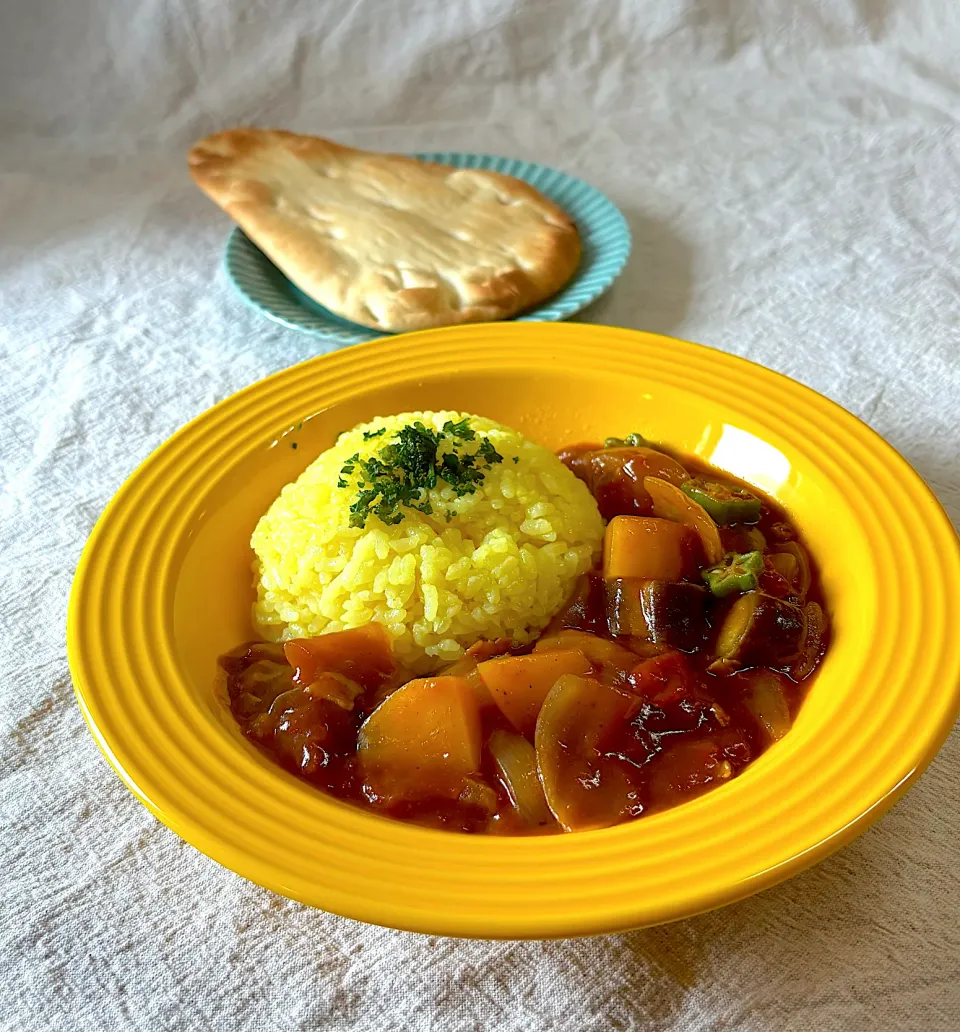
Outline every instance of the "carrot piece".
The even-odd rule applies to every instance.
[[[594,674],[603,684],[618,684],[629,680],[629,675],[638,661],[638,654],[607,638],[603,638],[590,633],[574,630],[565,630],[553,635],[541,637],[534,647],[534,654],[571,650],[576,650],[588,658],[594,670]]]
[[[463,789],[463,779],[479,770],[481,758],[481,725],[476,693],[465,677],[438,676],[409,681],[386,698],[363,723],[358,734],[358,755],[364,779],[384,801],[427,799],[439,797],[457,799]]]
[[[314,681],[323,673],[338,673],[360,684],[365,688],[376,688],[396,670],[391,640],[385,628],[380,623],[372,622],[361,627],[338,632],[333,632],[315,637],[290,640],[284,644],[284,655],[294,670],[294,683],[305,687]]]
[[[508,720],[523,734],[532,736],[543,700],[559,678],[565,674],[589,675],[592,671],[591,663],[581,652],[574,650],[546,651],[523,656],[491,659],[478,665],[478,672],[491,695]]]
[[[723,549],[718,528],[713,520],[702,506],[689,497],[679,488],[658,477],[644,477],[643,485],[653,500],[653,511],[656,516],[675,521],[691,528],[699,535],[708,565],[714,565],[723,558]]]
[[[617,516],[608,523],[604,539],[603,572],[606,579],[630,578],[669,581],[679,581],[689,571],[692,543],[696,540],[694,531],[688,526],[667,519],[631,516]]]

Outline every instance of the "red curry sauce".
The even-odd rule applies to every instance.
[[[651,561],[677,580],[610,576],[610,563],[625,562],[609,546],[604,566],[582,577],[570,601],[535,642],[522,647],[505,640],[477,643],[465,658],[431,678],[414,681],[393,662],[386,633],[375,625],[283,645],[253,641],[220,658],[232,712],[244,734],[288,771],[339,798],[392,818],[464,832],[527,834],[594,829],[672,807],[734,777],[788,731],[824,653],[828,636],[818,573],[786,513],[770,499],[691,458],[681,464],[659,449],[580,445],[559,453],[575,474],[588,483],[608,524],[608,547],[615,528],[641,532],[643,553],[632,573]],[[719,514],[719,525],[702,536],[702,506],[689,526],[663,527],[662,511],[689,522],[693,508],[661,486],[671,475],[679,485],[687,474],[709,481],[720,499],[704,499]],[[678,539],[651,560],[648,530]],[[450,731],[445,751],[433,752],[437,736]]]

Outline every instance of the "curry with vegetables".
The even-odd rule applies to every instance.
[[[606,523],[602,559],[534,642],[521,645],[509,639],[477,641],[462,658],[427,677],[414,677],[397,664],[386,629],[377,623],[311,638],[249,643],[220,658],[231,710],[244,734],[282,766],[333,795],[387,816],[459,831],[516,834],[592,830],[667,809],[728,781],[788,732],[828,642],[828,628],[816,568],[784,510],[760,492],[692,459],[679,458],[633,434],[565,449],[559,457],[589,488]]]

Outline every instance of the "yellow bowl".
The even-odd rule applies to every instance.
[[[936,753],[960,709],[960,554],[956,534],[930,490],[894,450],[846,411],[793,381],[732,356],[665,337],[591,325],[506,323],[444,329],[360,345],[286,370],[227,399],[179,431],[130,477],[97,523],[78,568],[69,609],[69,659],[79,702],[97,743],[126,784],[155,815],[201,851],[250,880],[305,903],[365,921],[431,933],[479,937],[550,937],[608,932],[678,919],[744,897],[794,874],[846,843],[894,803]],[[637,429],[764,488],[795,516],[821,566],[833,630],[831,649],[793,730],[734,781],[676,809],[608,830],[542,838],[475,837],[427,830],[381,819],[334,800],[281,771],[242,738],[213,688],[216,656],[250,636],[250,532],[276,493],[347,427],[378,414],[439,407],[481,413],[513,426],[550,447]]]

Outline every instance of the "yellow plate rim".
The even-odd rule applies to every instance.
[[[934,757],[960,711],[960,621],[960,542],[932,491],[894,449],[846,410],[793,380],[744,359],[673,338],[590,324],[487,324],[430,331],[369,342],[286,369],[229,397],[183,427],[139,466],[108,505],[89,538],[75,575],[68,613],[68,654],[78,702],[98,746],[125,783],[156,816],[202,852],[249,879],[292,898],[356,919],[422,932],[492,938],[553,937],[610,932],[682,918],[740,899],[799,872],[851,840],[892,806]],[[858,760],[830,807],[813,797],[805,813],[778,814],[777,829],[761,828],[764,849],[729,841],[730,786],[667,813],[614,829],[571,836],[524,839],[474,838],[397,825],[335,802],[312,790],[310,799],[284,782],[249,788],[254,799],[273,791],[283,804],[303,806],[304,827],[286,834],[245,800],[230,801],[216,775],[241,762],[217,736],[192,741],[163,697],[179,675],[165,643],[170,632],[165,598],[176,576],[176,550],[158,536],[187,524],[193,485],[216,473],[226,455],[251,450],[307,414],[306,403],[325,408],[372,384],[443,374],[460,364],[479,369],[534,368],[539,364],[636,372],[638,360],[665,382],[686,382],[701,393],[720,378],[736,398],[749,397],[774,432],[794,441],[805,426],[830,429],[817,440],[825,461],[852,478],[859,514],[876,536],[876,559],[927,571],[923,593],[895,569],[896,604],[883,625],[892,631],[882,648],[887,670],[902,680],[915,670],[903,713],[915,735],[892,752],[880,725],[890,711],[881,707],[868,724],[878,751]],[[726,843],[729,871],[690,851],[689,819],[705,829],[703,846]],[[131,683],[153,692],[157,713],[143,707],[131,718]],[[696,882],[693,890],[668,871],[655,877],[645,848]],[[207,793],[183,780],[173,758],[210,785]],[[156,558],[149,578],[130,561],[133,554]],[[132,571],[122,584],[108,587],[107,573],[118,568]],[[918,627],[932,628],[933,647],[922,648]],[[883,493],[897,487],[897,507]],[[232,811],[212,814],[217,800]],[[527,906],[510,907],[519,892]]]

